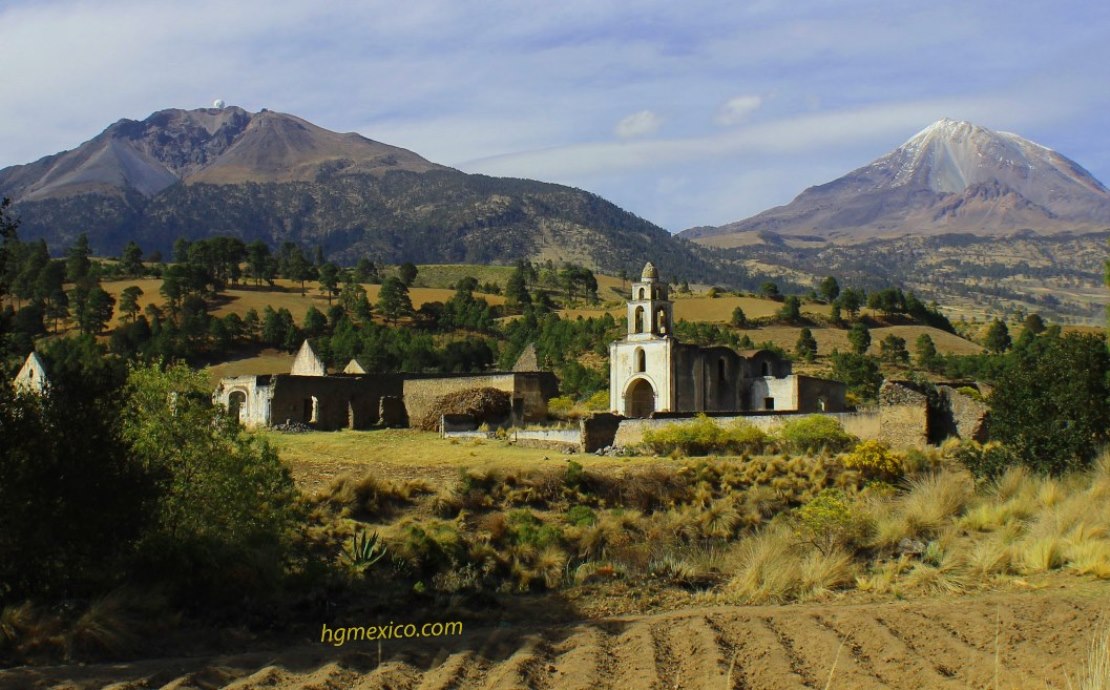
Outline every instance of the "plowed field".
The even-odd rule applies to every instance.
[[[226,657],[145,661],[128,664],[77,666],[0,671],[0,688],[137,688],[340,689],[372,690],[382,688],[431,690],[517,688],[639,689],[934,688],[1063,688],[1077,685],[1093,630],[1107,623],[1104,613],[1110,602],[1110,586],[1095,583],[1075,587],[886,603],[763,607],[707,607],[646,616],[621,617],[540,628],[502,627],[467,630],[463,637],[396,641],[353,643],[337,648],[319,644],[302,644],[276,652],[258,652]]]

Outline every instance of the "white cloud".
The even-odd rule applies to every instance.
[[[643,110],[624,117],[617,124],[615,128],[615,134],[622,139],[628,139],[640,137],[655,133],[661,126],[663,121],[661,117],[649,110]]]
[[[715,120],[718,124],[725,126],[737,124],[761,107],[763,103],[763,97],[756,95],[745,95],[731,98],[719,108]]]

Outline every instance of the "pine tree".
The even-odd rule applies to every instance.
[[[810,329],[808,328],[802,328],[795,346],[795,351],[797,356],[808,362],[812,362],[816,358],[817,352],[817,343]]]

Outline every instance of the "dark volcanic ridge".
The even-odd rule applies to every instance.
[[[264,110],[257,113],[231,107],[159,111],[142,121],[120,120],[80,147],[29,163],[0,170],[0,194],[13,199],[22,239],[45,239],[56,254],[85,232],[96,253],[117,255],[130,239],[138,241],[145,251],[168,251],[177,238],[197,239],[214,235],[230,235],[247,241],[262,240],[274,246],[290,240],[308,248],[321,246],[330,258],[351,263],[364,256],[376,261],[511,263],[520,259],[565,260],[608,271],[637,270],[650,258],[669,276],[728,281],[730,274],[716,267],[703,250],[589,192],[550,183],[467,174],[431,162],[414,153],[352,133],[338,134],[291,115]]]

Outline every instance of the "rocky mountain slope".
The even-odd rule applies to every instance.
[[[146,250],[167,252],[178,237],[193,239],[219,234],[277,244],[290,240],[310,249],[320,245],[333,260],[352,263],[363,255],[377,261],[509,263],[521,258],[567,260],[610,271],[636,270],[651,258],[668,276],[725,276],[700,249],[586,191],[541,182],[470,175],[431,162],[414,153],[353,134],[335,133],[293,116],[264,110],[256,113],[230,108],[158,111],[142,121],[120,120],[80,147],[29,163],[0,170],[0,195],[12,198],[23,239],[45,238],[54,253],[62,251],[81,232],[87,233],[95,252],[113,256],[132,238]]]
[[[1110,191],[1077,163],[1054,151],[1010,133],[996,132],[970,123],[944,119],[929,126],[890,153],[838,179],[803,191],[789,204],[766,211],[747,219],[714,228],[692,228],[681,235],[709,246],[734,247],[765,240],[768,235],[849,242],[917,235],[960,233],[995,236],[1030,230],[1043,234],[1096,232],[1110,229]]]

